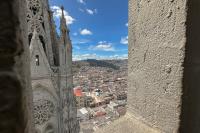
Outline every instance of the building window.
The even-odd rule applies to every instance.
[[[35,56],[36,66],[39,66],[39,55],[37,55]]]
[[[30,45],[33,34],[32,33],[28,35],[29,42],[29,46]]]

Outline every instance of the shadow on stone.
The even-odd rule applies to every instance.
[[[187,40],[186,41],[186,48],[185,55],[184,68],[183,81],[182,79],[183,85],[182,106],[181,114],[180,119],[181,119],[179,131],[182,133],[196,133],[200,132],[200,1],[196,0],[188,0],[187,6],[188,8],[186,27],[187,28],[186,35]]]

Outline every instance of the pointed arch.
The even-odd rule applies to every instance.
[[[43,131],[43,133],[56,133],[55,129],[55,125],[54,127],[52,123],[47,123]]]
[[[33,84],[32,86],[33,92],[39,90],[43,89],[49,93],[55,100],[56,101],[58,101],[58,97],[57,97],[56,93],[49,90],[49,87],[46,86],[40,83],[36,83],[38,84]]]

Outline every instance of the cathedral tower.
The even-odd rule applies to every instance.
[[[37,32],[40,40],[44,49],[45,53],[47,56],[48,62],[49,60],[50,65],[52,65],[54,64],[53,55],[52,46],[50,30],[51,29],[49,17],[49,9],[48,0],[27,0],[27,14],[28,30],[29,44],[33,35],[34,30],[36,29]]]
[[[27,14],[28,30],[29,42],[31,55],[31,69],[32,85],[33,93],[34,113],[36,129],[36,133],[45,133],[49,132],[60,133],[79,133],[79,127],[77,118],[75,99],[73,95],[73,86],[72,63],[72,48],[71,41],[69,37],[69,31],[66,24],[66,20],[64,16],[64,8],[62,8],[61,24],[60,28],[61,32],[60,38],[56,31],[56,27],[53,18],[53,12],[49,10],[48,0],[27,0],[28,13]]]
[[[69,29],[67,28],[66,21],[64,13],[64,7],[61,7],[62,11],[62,14],[60,22],[60,29],[61,35],[60,40],[61,46],[62,44],[65,48],[65,57],[66,65],[65,63],[66,73],[67,78],[66,81],[67,85],[65,91],[66,96],[64,112],[64,116],[66,127],[67,133],[77,133],[79,132],[78,123],[76,116],[77,116],[77,111],[76,107],[75,98],[73,92],[73,81],[72,64],[72,46],[71,41],[69,35]]]

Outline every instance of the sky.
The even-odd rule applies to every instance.
[[[73,49],[73,60],[97,59],[126,59],[128,54],[128,0],[49,0],[51,9],[54,11],[54,19],[57,27],[57,31],[59,32],[60,22],[59,23],[61,12],[60,6],[64,6],[65,10],[65,14],[66,22],[70,31],[70,37],[72,41]]]

